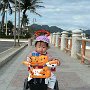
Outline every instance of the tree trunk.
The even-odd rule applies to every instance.
[[[4,28],[4,24],[5,14],[5,9],[2,16],[2,20],[1,27],[3,33],[5,31],[3,30]]]

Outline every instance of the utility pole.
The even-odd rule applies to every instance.
[[[14,46],[16,46],[16,0],[15,1],[15,21],[14,32]]]
[[[19,42],[20,38],[19,35],[20,37],[20,0],[19,1],[19,7],[18,18],[18,46],[20,46]]]
[[[6,37],[7,35],[7,9],[5,9],[6,13]]]

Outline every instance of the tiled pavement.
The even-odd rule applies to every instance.
[[[57,72],[54,74],[56,74],[59,85],[59,90],[90,90],[90,67],[89,67],[86,65],[81,65],[79,61],[72,58],[68,55],[65,53],[61,51],[57,48],[54,48],[52,45],[51,48],[47,51],[50,52],[52,56],[53,54],[53,57],[59,58],[61,61],[61,66],[58,66],[57,68]],[[26,48],[15,57],[6,65],[0,69],[0,90],[23,90],[23,82],[27,75],[28,75],[27,68],[26,66],[25,68],[25,66],[21,64],[22,60],[26,60],[25,59],[28,53],[34,49],[32,45],[31,47],[27,48],[29,47]]]

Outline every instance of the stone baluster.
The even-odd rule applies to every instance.
[[[59,47],[59,43],[58,45],[59,40],[58,42],[60,36],[60,32],[57,32],[56,35],[55,46],[55,47]]]
[[[77,58],[77,53],[81,53],[81,42],[82,41],[78,40],[78,38],[81,39],[82,37],[81,33],[83,32],[80,30],[75,30],[73,31],[72,32],[72,44],[71,53],[71,57],[76,58]]]
[[[68,37],[68,32],[66,31],[62,31],[64,32],[60,32],[62,33],[61,38],[61,50],[65,50],[66,44],[66,37]]]
[[[53,45],[55,45],[55,43],[56,33],[53,33],[52,42]]]
[[[50,37],[50,42],[52,45],[52,41],[53,35],[51,32]]]

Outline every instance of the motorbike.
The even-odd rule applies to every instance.
[[[31,58],[30,56],[30,61],[23,61],[22,63],[31,69],[27,70],[29,71],[29,75],[28,76],[25,80],[24,83],[23,90],[43,90],[41,89],[46,90],[47,90],[48,86],[48,79],[51,75],[51,71],[52,69],[55,70],[57,65],[57,60],[48,61],[50,60],[48,60],[48,56],[42,55],[39,56],[38,54],[32,54]],[[58,81],[56,80],[54,88],[54,90],[59,90],[58,83]]]

